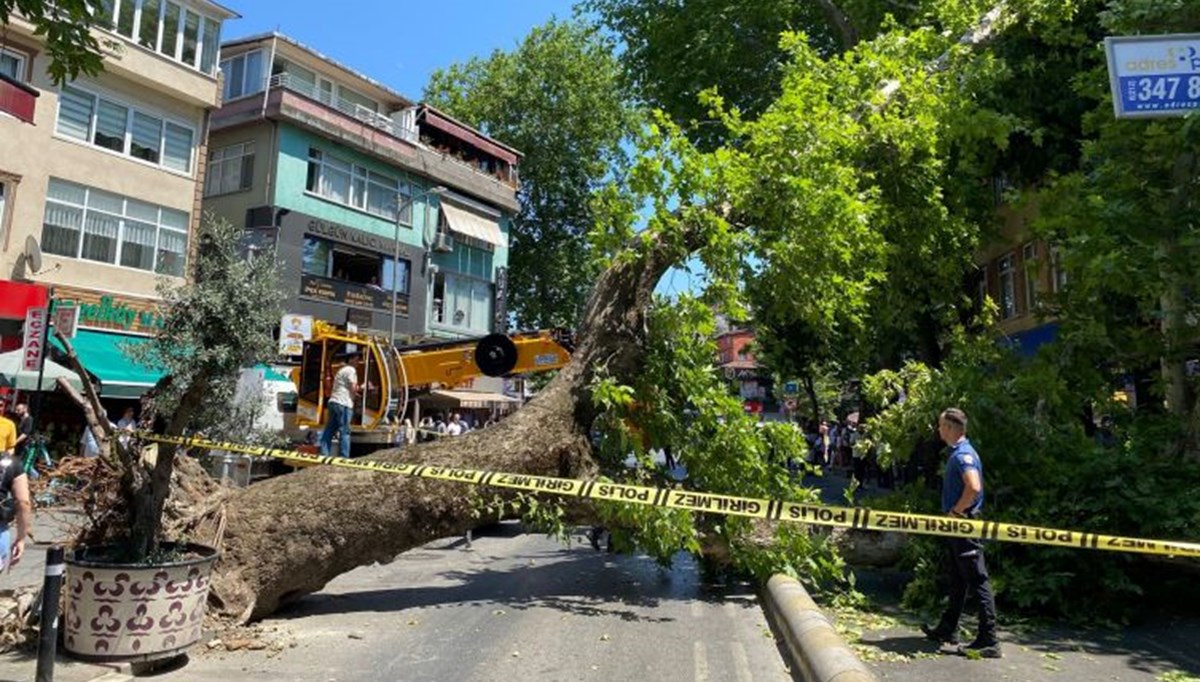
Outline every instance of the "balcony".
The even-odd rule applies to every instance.
[[[34,120],[36,101],[40,93],[36,90],[0,72],[0,112],[8,114],[22,121],[32,124]]]
[[[420,140],[416,124],[409,125],[401,111],[393,119],[333,96],[285,72],[269,79],[267,93],[241,97],[224,104],[213,116],[211,130],[217,132],[264,119],[284,120],[327,139],[358,149],[387,163],[412,172],[512,213],[519,211],[516,177],[507,183],[452,156],[432,149]]]
[[[313,100],[399,139],[414,143],[418,142],[418,131],[415,124],[407,125],[355,103],[340,98],[325,90],[319,89],[314,83],[297,78],[291,74],[284,72],[270,77],[268,87],[272,89],[280,88],[296,93]]]

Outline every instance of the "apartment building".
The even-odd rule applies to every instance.
[[[109,0],[103,4],[95,31],[105,46],[103,73],[59,86],[50,82],[44,45],[29,23],[16,15],[5,28],[0,46],[0,350],[20,346],[26,308],[32,305],[74,305],[81,309],[75,347],[101,384],[101,396],[137,397],[158,377],[153,371],[130,367],[120,354],[119,343],[144,338],[159,325],[157,279],[162,276],[182,282],[187,278],[200,211],[200,184],[207,156],[204,144],[211,114],[219,103],[218,71],[221,25],[237,14],[210,0]]]
[[[282,263],[289,316],[304,316],[407,340],[479,336],[505,328],[509,224],[517,210],[519,152],[429,106],[422,105],[286,36],[272,32],[223,43],[221,69],[225,76],[224,105],[213,115],[204,207],[246,228],[250,251],[272,255]]]
[[[1008,344],[1024,355],[1032,355],[1038,347],[1056,338],[1058,325],[1047,305],[1047,297],[1059,291],[1066,283],[1066,274],[1059,265],[1056,252],[1052,247],[1030,233],[1029,223],[1036,214],[1036,206],[1017,208],[1004,203],[996,208],[1001,224],[999,234],[975,254],[977,269],[971,284],[977,305],[990,298],[999,314],[998,328]]]

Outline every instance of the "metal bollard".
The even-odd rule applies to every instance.
[[[64,547],[54,546],[47,549],[42,596],[39,642],[35,682],[53,682],[53,671],[56,654],[60,597],[65,555]]]

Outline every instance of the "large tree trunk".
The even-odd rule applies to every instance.
[[[463,533],[479,522],[472,514],[481,491],[463,485],[332,467],[315,467],[253,485],[225,501],[224,553],[212,582],[212,597],[221,614],[242,621],[263,618],[290,600],[318,590],[335,577],[360,565],[391,561],[397,554],[437,538]],[[493,428],[420,446],[377,453],[369,458],[378,461],[424,462],[481,469],[575,477],[592,477],[596,470],[588,437],[594,414],[587,385],[598,368],[619,379],[632,378],[643,360],[645,318],[656,282],[673,261],[680,244],[657,244],[641,257],[617,263],[602,274],[593,291],[579,334],[579,344],[569,365],[527,405]]]

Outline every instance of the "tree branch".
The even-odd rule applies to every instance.
[[[816,0],[831,24],[836,28],[841,37],[844,49],[848,50],[854,47],[859,41],[858,31],[851,21],[848,15],[832,0]]]
[[[973,49],[986,45],[996,38],[1002,28],[1003,20],[1007,18],[1008,0],[1003,0],[995,5],[986,13],[968,30],[960,36],[957,45],[969,47]],[[887,106],[900,88],[901,82],[893,79],[885,82],[880,89],[884,99],[879,105],[872,107],[872,111],[878,111]],[[945,71],[949,66],[952,48],[945,51],[925,67],[925,74],[932,75]]]

